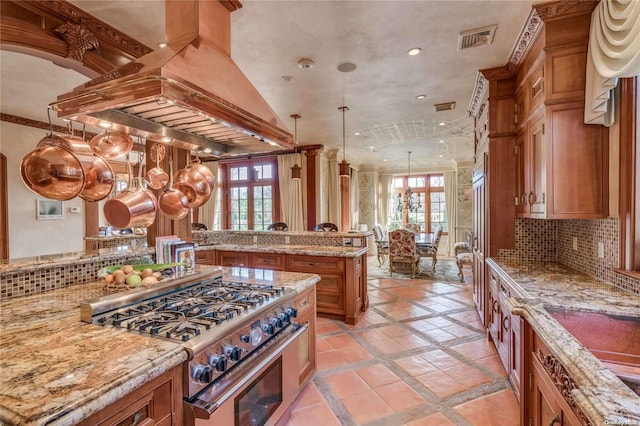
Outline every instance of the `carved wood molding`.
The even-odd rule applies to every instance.
[[[472,116],[476,118],[480,116],[480,109],[483,104],[482,100],[486,97],[486,93],[488,89],[488,80],[483,76],[481,72],[478,71],[475,85],[470,103],[468,109],[467,113],[467,117]]]
[[[542,21],[536,9],[532,9],[526,23],[519,36],[513,50],[510,55],[507,67],[510,71],[515,73],[519,67],[523,59],[536,38],[542,27]]]
[[[580,388],[578,386],[562,364],[554,355],[550,354],[544,355],[541,349],[538,348],[537,357],[553,383],[569,406],[584,425],[592,426],[592,424],[586,417],[582,411],[577,405],[572,395],[571,390]]]
[[[67,57],[83,62],[84,53],[88,50],[99,50],[100,46],[98,39],[84,24],[84,19],[81,19],[80,23],[76,24],[69,22],[61,25],[54,30],[56,33],[60,34],[67,44],[68,50]]]
[[[600,0],[571,0],[569,1],[564,0],[560,1],[550,2],[534,5],[532,7],[537,10],[538,15],[542,20],[546,20],[569,15],[576,14],[591,13],[595,7],[596,7]]]

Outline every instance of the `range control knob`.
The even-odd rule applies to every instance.
[[[279,318],[285,323],[291,322],[290,321],[290,317],[288,313],[284,312],[278,314],[278,318]]]
[[[268,322],[262,324],[262,328],[263,332],[269,335],[273,335],[275,332],[275,330],[274,325]]]
[[[225,354],[230,360],[234,361],[238,361],[240,359],[241,349],[234,345],[228,345],[223,348],[224,355]]]
[[[241,334],[243,335],[240,335],[240,341],[244,343],[249,343],[251,339],[250,340],[250,335],[245,334]]]
[[[194,380],[198,381],[205,384],[210,383],[213,379],[213,372],[211,367],[207,365],[201,365],[196,367],[193,375]]]
[[[290,307],[286,309],[286,313],[291,317],[296,318],[297,316],[297,310],[295,308],[291,307]]]
[[[276,328],[282,328],[283,326],[283,320],[279,317],[274,317],[271,322],[275,325]]]
[[[226,370],[227,364],[227,360],[225,356],[221,355],[209,355],[208,361],[210,366],[216,371],[222,372]]]

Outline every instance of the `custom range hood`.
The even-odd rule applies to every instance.
[[[230,57],[230,13],[242,6],[238,1],[184,0],[166,0],[165,5],[167,46],[144,56],[59,96],[50,106],[55,109],[60,117],[98,127],[107,122],[112,124],[111,128],[156,141],[162,141],[186,149],[196,150],[216,156],[227,156],[292,149],[294,145],[293,137],[275,113]]]

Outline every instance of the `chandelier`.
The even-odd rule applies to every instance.
[[[410,212],[416,212],[422,208],[420,197],[415,193],[413,193],[410,186],[408,186],[406,191],[403,194],[399,193],[397,197],[397,211],[401,211],[406,210]],[[410,175],[410,158],[412,151],[408,151],[408,168],[407,181],[409,181]]]

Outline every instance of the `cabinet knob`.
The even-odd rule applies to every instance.
[[[506,331],[510,330],[509,329],[509,317],[505,317],[502,322],[503,329]]]
[[[523,205],[527,205],[527,194],[525,193],[523,193],[521,197],[521,202]]]
[[[536,197],[534,193],[532,192],[530,192],[528,198],[530,206],[531,205],[533,205],[535,203],[536,199]]]

